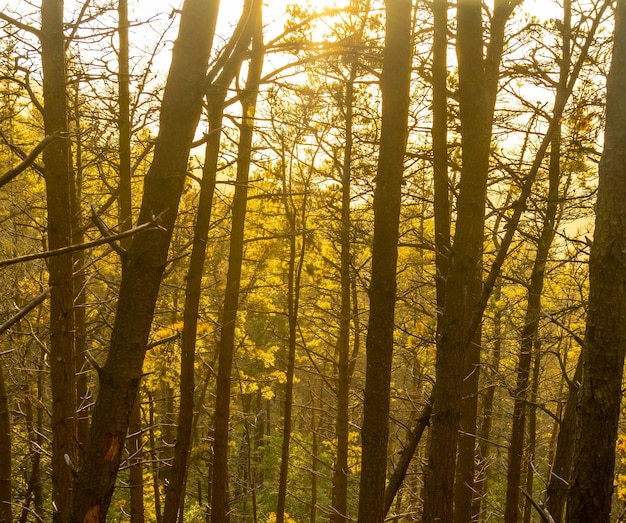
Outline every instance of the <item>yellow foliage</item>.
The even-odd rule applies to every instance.
[[[276,521],[276,513],[272,512],[268,516],[266,523],[275,523]],[[284,519],[285,523],[298,523],[293,519],[292,519],[286,512],[284,515]]]

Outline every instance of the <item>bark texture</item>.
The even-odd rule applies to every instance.
[[[56,509],[53,517],[55,521],[67,521],[71,508],[73,493],[73,474],[66,458],[77,464],[77,411],[75,367],[73,258],[71,253],[49,259],[48,263],[50,288],[50,369],[52,400],[52,494]],[[46,135],[58,133],[66,137],[50,144],[43,152],[48,219],[48,246],[50,250],[72,245],[72,216],[68,209],[73,199],[71,193],[72,179],[67,113],[65,38],[63,31],[63,0],[43,0],[41,4],[41,30],[40,35],[43,73],[44,127]]]
[[[599,169],[598,193],[594,239],[589,260],[590,286],[586,334],[582,353],[583,371],[581,388],[579,392],[577,432],[572,479],[567,501],[568,506],[566,520],[570,523],[585,521],[608,522],[610,518],[616,440],[620,407],[624,357],[626,345],[626,206],[626,106],[626,0],[618,0],[615,13],[615,27],[613,57],[607,83],[605,142]]]

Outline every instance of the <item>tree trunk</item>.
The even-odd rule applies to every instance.
[[[561,177],[561,125],[557,124],[551,144],[548,178],[548,194],[543,227],[538,243],[528,288],[527,305],[521,339],[520,354],[517,369],[517,382],[514,399],[513,419],[508,457],[506,502],[505,509],[505,522],[510,523],[517,523],[519,514],[522,458],[524,451],[524,434],[526,422],[526,414],[532,356],[532,350],[537,340],[541,313],[541,298],[543,291],[546,267],[557,225],[559,205],[559,185]],[[570,66],[569,31],[564,29],[563,38],[563,54],[560,69],[559,84],[557,88],[555,105],[562,103],[563,98],[567,96],[567,86]],[[566,0],[564,7],[564,28],[569,28],[571,24],[571,3]]]
[[[245,2],[244,9],[240,22],[245,29],[237,44],[237,49],[232,56],[221,78],[215,82],[216,87],[223,89],[219,95],[219,119],[221,123],[223,103],[226,95],[225,87],[231,83],[243,59],[243,53],[248,47],[254,32],[254,51],[249,70],[245,94],[242,98],[243,117],[240,138],[237,166],[237,175],[232,210],[232,224],[225,294],[218,351],[218,364],[216,398],[214,418],[214,449],[212,479],[211,521],[215,523],[228,521],[228,443],[230,408],[230,389],[232,365],[234,353],[236,321],[239,304],[240,283],[243,257],[244,229],[247,206],[248,179],[257,89],[263,61],[259,40],[263,36],[259,32],[259,26],[262,22],[261,4],[259,0]],[[215,173],[217,170],[217,156],[211,157]],[[201,290],[199,285],[197,291],[199,296]]]
[[[486,497],[490,472],[489,468],[491,459],[491,430],[493,419],[493,409],[497,385],[496,381],[499,370],[502,346],[502,325],[503,307],[497,305],[493,318],[493,353],[491,363],[486,374],[487,378],[482,409],[482,419],[479,427],[478,434],[480,443],[478,449],[478,459],[480,466],[479,472],[475,481],[476,495],[474,501],[473,514],[477,514],[479,522],[485,520],[482,508]],[[496,304],[501,300],[502,286],[499,282],[495,287],[493,299]]]
[[[12,501],[11,485],[12,481],[11,430],[11,424],[9,414],[9,408],[8,395],[5,382],[2,363],[0,360],[0,521],[4,523],[12,523]]]
[[[615,13],[615,27],[612,62],[607,81],[606,119],[604,149],[600,163],[594,239],[589,260],[589,294],[587,324],[585,343],[582,351],[583,373],[578,405],[578,418],[572,479],[567,501],[567,521],[571,523],[584,521],[609,522],[613,492],[616,439],[622,394],[621,389],[626,341],[626,206],[626,106],[626,0],[618,0]]]
[[[293,393],[298,332],[298,321],[301,283],[301,276],[307,244],[305,232],[301,233],[301,240],[299,251],[297,246],[298,226],[302,231],[306,231],[306,213],[308,197],[306,188],[300,216],[300,223],[298,223],[297,209],[293,200],[292,173],[283,172],[282,181],[282,194],[285,213],[289,228],[289,249],[287,294],[288,339],[284,406],[283,419],[283,429],[276,515],[276,523],[285,523],[285,514],[289,465],[290,447],[292,428]]]
[[[135,236],[125,259],[116,316],[112,333],[109,353],[105,366],[99,370],[100,387],[92,418],[88,448],[75,485],[75,501],[70,522],[105,521],[121,459],[121,454],[132,408],[142,375],[142,367],[159,288],[165,267],[179,202],[186,178],[188,155],[201,112],[211,40],[211,22],[215,1],[186,0],[182,7],[179,35],[173,49],[172,62],[163,97],[159,134],[154,151],[154,159],[145,179],[143,200],[138,223],[146,223],[158,216],[161,227],[144,231]]]
[[[357,58],[353,58],[348,81],[345,87],[345,124],[346,134],[342,167],[342,192],[340,237],[341,245],[340,278],[341,298],[339,335],[337,343],[337,409],[336,430],[337,448],[333,472],[331,497],[332,503],[329,521],[333,523],[347,522],[348,478],[349,413],[350,375],[351,278],[351,244],[350,240],[351,224],[350,214],[353,128],[354,83],[356,79],[358,65]]]
[[[382,124],[379,155],[374,196],[374,230],[370,292],[369,326],[366,342],[366,377],[362,434],[362,457],[358,523],[382,523],[385,516],[385,487],[389,425],[390,389],[391,369],[393,353],[394,316],[396,295],[396,276],[402,177],[408,129],[409,90],[411,66],[411,36],[412,4],[411,0],[387,0],[385,4],[386,18],[385,43],[381,81],[382,103]]]
[[[474,318],[478,292],[481,287],[480,274],[483,241],[485,202],[489,161],[490,136],[497,90],[499,65],[502,56],[504,27],[518,1],[500,0],[495,2],[491,28],[491,40],[487,49],[487,56],[483,58],[482,1],[468,0],[457,4],[457,54],[459,65],[459,99],[462,141],[462,167],[457,206],[456,230],[448,261],[448,273],[445,292],[445,306],[440,318],[436,365],[436,381],[433,391],[432,442],[425,480],[423,522],[437,521],[452,522],[454,517],[454,488],[459,425],[461,421],[461,406],[464,369],[474,373],[479,363],[479,350],[472,351],[473,357],[466,358],[466,352],[475,335],[482,318],[482,310],[477,323]],[[472,480],[466,480],[459,488],[467,491],[458,509],[460,515],[467,515],[471,510]],[[463,461],[468,469],[461,472],[465,478],[473,477],[473,442],[468,440],[464,446],[466,454]],[[465,389],[464,394],[475,398],[477,392],[475,379],[472,390]]]
[[[66,459],[77,464],[77,425],[74,324],[73,255],[68,254],[51,258],[48,263],[51,292],[50,297],[50,367],[52,399],[52,496],[55,506],[54,521],[64,522],[68,521],[73,499],[73,472]],[[40,35],[43,76],[44,116],[44,128],[46,135],[57,133],[68,134],[66,79],[65,39],[63,29],[63,0],[41,0],[41,30]],[[67,138],[52,142],[43,152],[45,175],[48,218],[48,248],[54,249],[72,245],[72,216],[67,207],[72,200],[71,190],[72,180],[69,142]]]
[[[561,420],[558,429],[557,443],[554,461],[551,467],[545,502],[546,509],[551,515],[556,523],[561,523],[563,516],[567,495],[573,460],[573,453],[576,430],[576,407],[578,396],[578,385],[582,379],[582,358],[579,358],[574,375],[569,383],[568,395]]]
[[[445,305],[445,287],[448,270],[448,261],[450,250],[450,208],[448,168],[447,124],[448,114],[447,79],[447,62],[448,0],[433,0],[432,4],[433,22],[433,74],[432,139],[435,230],[436,268],[437,315],[439,317]]]
[[[536,341],[534,350],[535,356],[531,386],[530,400],[532,404],[530,408],[528,419],[528,438],[526,468],[526,492],[529,496],[525,501],[523,519],[524,523],[531,523],[533,507],[531,500],[533,493],[534,477],[536,452],[537,412],[535,405],[537,401],[539,382],[539,378],[541,359],[541,344]]]

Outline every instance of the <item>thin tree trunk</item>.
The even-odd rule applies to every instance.
[[[74,331],[74,320],[73,255],[67,254],[49,259],[50,303],[50,367],[52,398],[52,496],[55,508],[53,521],[64,522],[68,521],[73,499],[73,472],[66,459],[77,464],[77,416]],[[65,42],[63,20],[64,0],[41,0],[41,28],[40,35],[43,76],[44,116],[44,128],[46,135],[58,133],[68,135]],[[67,206],[72,200],[71,190],[72,180],[69,140],[63,139],[51,143],[43,152],[45,173],[48,219],[48,248],[55,249],[70,245],[72,241],[72,218]]]
[[[533,497],[535,464],[537,440],[536,436],[537,426],[537,410],[535,406],[538,397],[539,375],[541,360],[541,344],[536,341],[534,350],[535,356],[531,386],[530,400],[532,405],[530,409],[528,423],[528,438],[526,468],[526,484],[525,488],[527,495],[524,510],[523,519],[524,523],[531,523],[533,506],[530,500]]]
[[[12,514],[12,493],[11,489],[12,481],[12,464],[11,425],[9,413],[9,408],[8,395],[5,382],[2,360],[0,363],[0,522],[10,523],[13,521]]]
[[[342,170],[342,195],[340,237],[341,247],[340,278],[341,298],[339,335],[337,343],[338,360],[337,365],[337,408],[336,431],[337,447],[332,479],[330,523],[347,522],[348,478],[349,411],[350,377],[351,274],[351,247],[350,243],[351,223],[350,215],[351,195],[351,177],[352,165],[354,85],[358,68],[357,58],[353,58],[348,81],[345,88],[345,124],[346,132]]]
[[[582,381],[583,359],[579,357],[574,375],[568,385],[568,396],[566,401],[562,418],[558,428],[558,433],[556,451],[554,461],[551,467],[545,502],[546,509],[551,515],[556,523],[562,523],[573,461],[573,453],[576,434],[576,406],[578,398],[578,384]]]
[[[162,523],[161,495],[159,485],[159,474],[160,476],[159,465],[160,462],[157,456],[156,449],[155,424],[155,416],[154,399],[151,393],[148,391],[148,402],[149,422],[148,435],[151,452],[152,471],[152,477],[153,497],[155,508],[155,514],[157,523]]]
[[[537,341],[541,308],[541,298],[544,284],[546,265],[556,230],[559,205],[559,185],[561,177],[561,127],[559,123],[555,130],[551,145],[548,179],[549,184],[543,228],[538,243],[528,288],[527,306],[521,340],[520,354],[517,369],[517,381],[514,404],[512,429],[508,457],[506,502],[505,507],[505,522],[516,523],[519,515],[522,460],[524,449],[524,434],[526,422],[526,414],[532,356],[532,350]],[[569,28],[571,24],[571,2],[566,0],[564,4],[563,35],[563,45],[559,84],[557,89],[555,105],[560,104],[567,95],[567,89],[570,61]]]
[[[119,0],[118,7],[118,30],[119,46],[118,59],[119,63],[118,78],[118,91],[119,173],[118,200],[119,220],[119,231],[129,231],[132,227],[131,149],[130,95],[129,40],[128,0]],[[132,523],[143,523],[145,519],[144,508],[143,465],[143,442],[141,416],[141,392],[139,389],[131,413],[129,429],[130,435],[127,442],[129,458],[130,517]],[[128,249],[132,241],[129,236],[120,242],[121,248]]]
[[[473,514],[478,515],[478,521],[484,521],[484,515],[482,509],[487,491],[490,474],[489,468],[491,456],[491,430],[493,419],[493,410],[496,388],[496,377],[498,373],[502,346],[502,321],[503,309],[500,305],[496,307],[493,319],[493,332],[494,346],[492,360],[487,374],[489,381],[485,390],[481,421],[478,434],[480,443],[478,450],[479,454],[480,472],[475,482],[476,494],[474,505]],[[501,300],[502,287],[499,282],[494,289],[494,300],[497,304]]]
[[[411,65],[411,36],[412,4],[411,0],[386,0],[385,5],[386,18],[385,41],[381,81],[382,103],[382,125],[374,200],[374,227],[369,323],[366,345],[367,359],[362,437],[362,456],[358,522],[363,523],[382,523],[385,516],[385,487],[389,425],[390,389],[396,292],[397,249],[401,200],[401,187],[408,128],[409,89]]]
[[[618,0],[615,13],[615,26],[612,62],[607,82],[606,120],[604,149],[600,163],[594,239],[589,259],[589,294],[587,324],[585,343],[582,350],[583,372],[578,404],[578,417],[572,479],[568,496],[566,521],[570,523],[589,521],[597,523],[609,522],[613,492],[616,441],[622,394],[621,390],[626,339],[626,205],[626,88],[626,0]]]
[[[240,134],[236,181],[232,210],[232,224],[225,293],[218,350],[218,364],[214,426],[211,519],[212,523],[222,523],[228,521],[228,443],[230,408],[230,393],[231,375],[234,353],[236,321],[239,305],[240,283],[243,258],[244,229],[247,207],[248,180],[257,91],[263,60],[261,49],[262,42],[258,24],[262,24],[261,0],[254,0],[244,4],[244,13],[240,21],[246,21],[244,33],[237,44],[240,50],[234,54],[231,60],[230,78],[217,80],[216,86],[223,88],[230,84],[243,58],[242,52],[249,47],[250,39],[254,36],[254,51],[250,66],[246,92],[242,99],[243,118]],[[227,91],[223,90],[219,104],[221,107]]]
[[[116,316],[112,333],[109,353],[105,366],[99,370],[100,386],[90,429],[89,446],[75,485],[75,499],[70,522],[105,521],[122,455],[121,451],[127,432],[130,415],[142,375],[142,367],[159,289],[165,267],[178,207],[186,177],[188,155],[201,112],[212,31],[211,19],[216,1],[186,0],[181,11],[179,36],[174,46],[170,71],[163,96],[159,134],[154,151],[154,158],[144,183],[144,194],[138,223],[145,223],[159,215],[161,228],[139,233],[135,236],[125,259]]]
[[[293,393],[298,332],[298,320],[302,270],[307,246],[306,235],[303,231],[301,235],[301,241],[299,251],[297,246],[298,224],[304,232],[306,228],[306,217],[308,197],[305,191],[299,224],[295,206],[293,201],[292,176],[284,171],[282,179],[282,185],[283,204],[289,228],[289,251],[287,293],[288,338],[285,391],[283,419],[283,429],[276,515],[276,523],[284,523],[285,517],[291,436],[292,430]]]
[[[447,63],[448,0],[433,0],[432,7],[434,32],[433,37],[433,99],[432,112],[433,116],[432,135],[434,199],[436,267],[437,316],[440,316],[445,304],[445,287],[448,270],[448,262],[450,251],[450,208],[448,168],[447,121],[448,116],[447,79],[448,68]]]

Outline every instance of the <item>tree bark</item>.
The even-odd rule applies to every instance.
[[[12,497],[11,486],[12,482],[11,429],[11,425],[9,413],[9,408],[8,395],[5,382],[2,361],[0,361],[0,522],[12,523]]]
[[[462,167],[457,206],[457,219],[454,240],[448,261],[448,274],[445,291],[446,304],[440,317],[436,364],[436,381],[433,391],[432,441],[424,488],[425,492],[423,522],[437,521],[452,522],[454,517],[454,488],[459,427],[461,420],[461,405],[464,368],[474,376],[478,368],[480,351],[474,350],[467,359],[467,350],[481,322],[474,326],[473,316],[481,287],[480,270],[482,255],[484,220],[491,128],[496,98],[500,63],[504,44],[504,26],[519,0],[499,0],[495,2],[491,26],[491,39],[484,58],[483,51],[482,1],[466,0],[457,4],[457,54],[459,65],[459,99],[462,141]],[[471,510],[471,494],[473,490],[473,461],[474,443],[468,439],[464,446],[467,471],[463,471],[464,483],[458,487],[464,490],[463,501],[457,508],[460,517],[466,517]],[[477,392],[475,378],[472,390],[464,389],[463,394],[471,397],[474,410]]]
[[[146,223],[161,214],[161,228],[142,232],[136,235],[124,261],[120,292],[107,361],[99,373],[100,386],[90,429],[89,446],[75,484],[75,499],[70,522],[105,521],[121,459],[121,451],[127,431],[130,416],[142,375],[142,367],[159,288],[165,267],[179,202],[186,177],[188,155],[201,112],[211,40],[210,24],[215,2],[202,0],[186,0],[182,8],[179,35],[173,49],[172,62],[163,97],[159,133],[154,151],[154,158],[144,183],[144,194],[138,223]]]
[[[578,418],[572,479],[567,501],[567,521],[571,523],[585,521],[608,522],[610,518],[616,443],[626,342],[626,208],[623,203],[626,197],[626,0],[618,0],[616,5],[613,56],[607,83],[605,142],[600,164],[594,238],[589,261],[589,294],[587,324],[584,347],[582,351],[583,373],[578,405]]]
[[[71,253],[49,259],[50,305],[50,370],[52,397],[52,495],[55,506],[54,521],[64,522],[68,520],[72,504],[73,492],[73,473],[65,457],[77,464],[77,415],[74,332],[74,313],[73,258]],[[46,135],[57,133],[68,135],[66,80],[65,37],[63,30],[63,0],[41,0],[41,27],[40,36],[43,74],[44,126]],[[68,210],[72,197],[71,193],[72,179],[69,140],[56,140],[44,150],[43,157],[45,168],[46,193],[48,218],[48,243],[50,250],[72,245],[72,215]]]
[[[385,41],[381,81],[382,103],[382,124],[379,155],[374,196],[374,229],[370,299],[369,325],[366,341],[366,375],[362,437],[362,457],[358,523],[382,523],[385,516],[385,487],[389,425],[390,387],[394,332],[394,318],[396,294],[396,277],[402,178],[407,137],[410,78],[412,53],[411,38],[412,2],[408,0],[386,0],[385,5],[386,18]]]
[[[300,305],[301,277],[307,245],[306,234],[302,232],[300,245],[298,250],[297,239],[299,233],[298,226],[301,231],[306,231],[306,216],[308,196],[306,187],[301,209],[297,209],[293,199],[293,182],[292,173],[287,173],[285,168],[282,177],[282,199],[289,230],[289,254],[287,274],[287,313],[288,325],[287,362],[285,372],[285,392],[283,418],[283,428],[279,474],[278,495],[276,514],[276,523],[284,523],[285,517],[291,436],[292,432],[293,393],[295,372],[295,366],[298,335],[298,320]],[[296,211],[301,211],[299,219]]]

